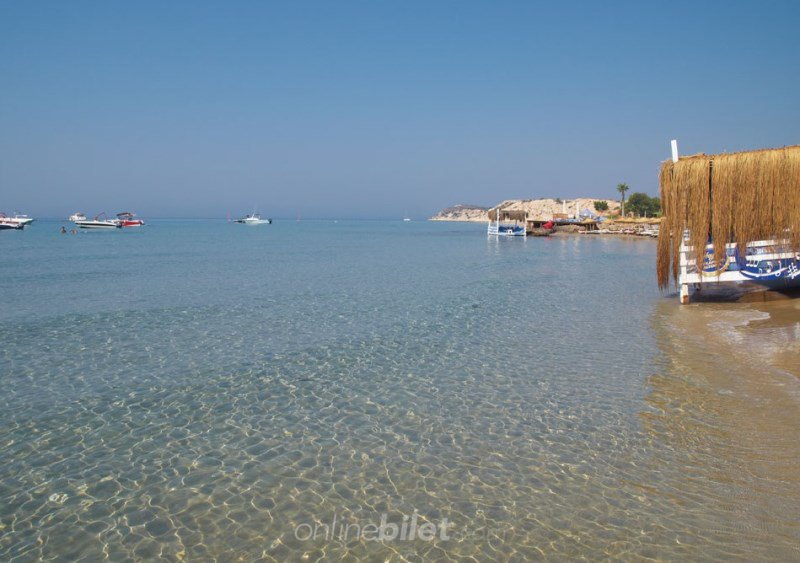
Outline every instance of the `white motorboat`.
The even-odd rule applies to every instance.
[[[107,219],[105,213],[100,213],[89,221],[83,214],[79,213],[74,215],[70,218],[73,223],[80,228],[87,229],[111,229],[122,228],[122,225],[120,221],[115,219]]]
[[[14,225],[21,225],[20,229],[21,228],[30,224],[34,221],[34,219],[25,214],[21,214],[17,212],[14,212],[13,216],[7,216],[3,213],[0,213],[0,222],[7,224]]]
[[[242,218],[234,220],[234,222],[249,225],[271,224],[273,219],[262,219],[259,214],[254,213],[246,216]]]
[[[4,218],[0,218],[0,230],[22,230],[25,225],[20,223],[15,223],[7,222]]]

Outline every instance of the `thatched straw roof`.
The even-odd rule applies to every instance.
[[[701,154],[680,158],[676,164],[669,160],[662,164],[660,174],[660,186],[663,215],[658,243],[657,272],[659,286],[663,289],[669,285],[670,275],[677,281],[679,270],[679,248],[684,230],[689,229],[690,245],[697,249],[704,248],[710,236],[715,245],[715,260],[718,265],[724,261],[725,244],[736,242],[741,249],[749,241],[769,239],[788,239],[794,251],[800,251],[800,145],[784,148],[712,155]],[[699,266],[702,262],[704,252],[696,252]]]
[[[509,209],[500,209],[500,221],[525,221],[527,216],[527,211],[523,210]],[[498,209],[497,208],[493,208],[488,211],[488,214],[490,221],[496,221]]]

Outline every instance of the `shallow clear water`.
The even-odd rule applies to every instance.
[[[654,281],[654,244],[651,240],[572,237],[489,241],[481,224],[286,221],[254,228],[212,221],[155,221],[138,231],[58,234],[59,223],[39,222],[25,232],[0,232],[0,390],[0,560],[71,559],[330,559],[519,559],[564,557],[797,559],[800,555],[798,444],[800,311],[794,302],[678,305],[676,298],[659,296]],[[403,518],[437,526],[434,539],[391,537],[392,523],[401,529]],[[384,519],[383,540],[372,541],[367,527]]]

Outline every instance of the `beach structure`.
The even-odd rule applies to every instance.
[[[489,223],[487,229],[487,234],[493,236],[516,236],[527,237],[526,223],[527,219],[527,212],[523,210],[513,210],[496,207],[488,210]]]
[[[690,285],[699,289],[703,284],[753,282],[775,289],[786,289],[800,285],[800,146],[711,155],[699,154],[679,158],[676,141],[672,141],[672,159],[663,163],[660,172],[660,188],[663,216],[659,232],[657,258],[657,275],[660,288],[665,290],[673,280],[678,286],[681,303],[688,303]]]

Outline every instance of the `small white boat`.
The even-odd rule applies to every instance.
[[[101,213],[89,220],[82,214],[76,214],[71,217],[73,223],[80,228],[87,229],[116,229],[122,227],[121,221],[114,219],[107,219],[105,213]]]
[[[0,222],[7,224],[14,225],[20,225],[20,229],[28,225],[34,221],[34,218],[32,218],[27,215],[14,212],[13,216],[7,216],[3,213],[0,213]]]
[[[4,218],[0,218],[0,230],[22,230],[25,225],[21,223],[17,223],[7,222]]]
[[[235,219],[234,222],[249,225],[271,224],[273,219],[262,219],[259,214],[254,213],[239,219]]]

